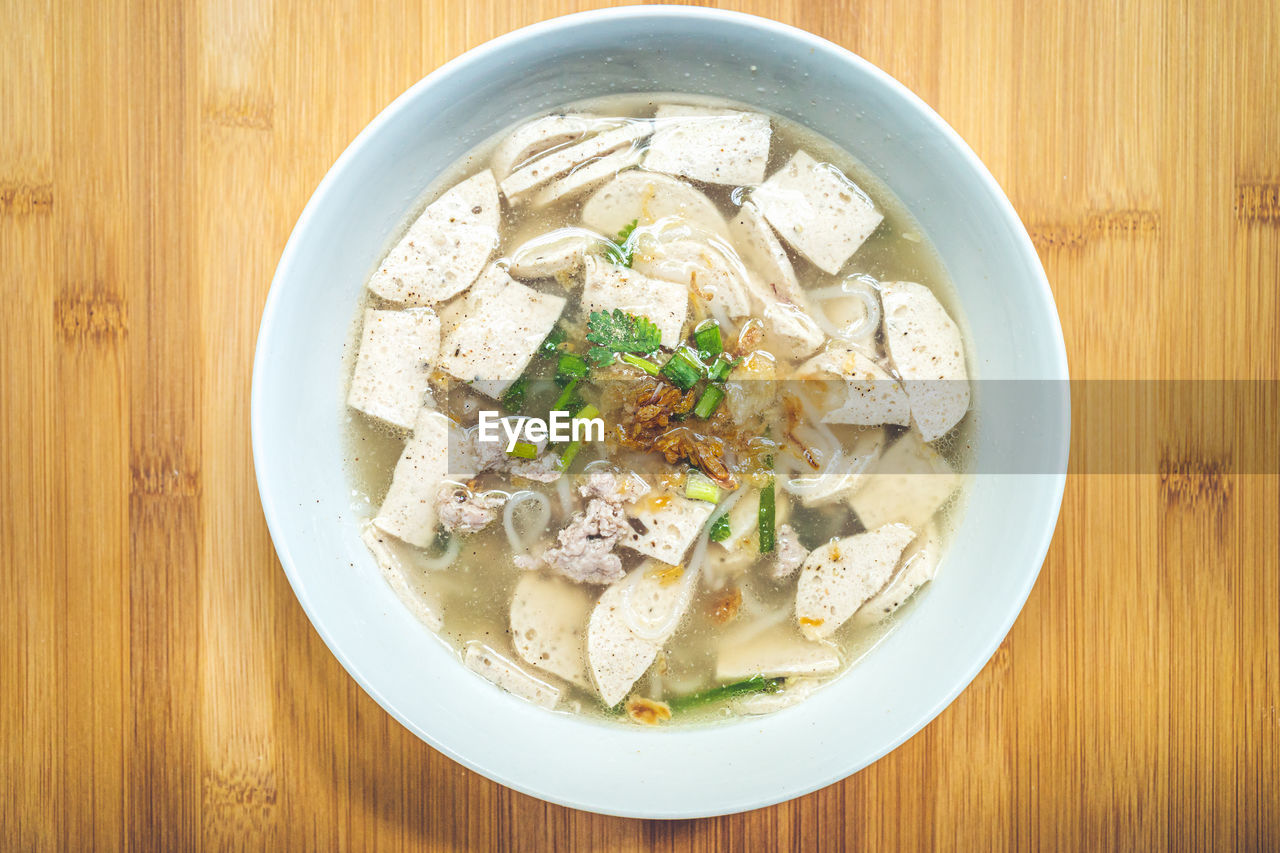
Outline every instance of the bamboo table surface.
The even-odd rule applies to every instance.
[[[283,244],[309,195],[343,147],[393,97],[445,60],[511,28],[580,8],[556,0],[313,4],[279,0],[149,3],[0,0],[0,269],[7,320],[0,338],[0,555],[0,848],[395,848],[805,849],[820,843],[900,849],[1280,848],[1280,487],[1276,476],[1220,473],[1071,476],[1055,540],[1034,593],[1001,649],[954,705],[896,752],[841,783],[781,806],[714,820],[667,823],[593,817],[513,793],[442,757],[399,726],[353,683],[312,630],[280,570],[258,505],[247,426],[251,360],[260,311]],[[1073,377],[1279,379],[1280,175],[1280,5],[1273,2],[1112,3],[1101,0],[762,1],[739,8],[807,28],[861,54],[913,88],[961,133],[998,178],[1034,236],[1061,311]]]

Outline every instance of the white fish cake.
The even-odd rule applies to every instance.
[[[509,273],[516,278],[530,280],[553,278],[565,283],[581,269],[587,253],[604,246],[607,241],[600,235],[587,229],[565,228],[555,230],[528,240],[513,252],[510,260]]]
[[[708,183],[738,186],[753,186],[763,181],[771,144],[771,122],[763,114],[704,107],[680,105],[662,105],[656,112],[655,130],[645,161],[645,168]]]
[[[909,426],[911,422],[910,402],[903,386],[886,370],[854,347],[834,344],[798,368],[797,376],[804,378],[837,377],[845,379],[846,391],[842,404],[827,411],[822,418],[824,423],[872,426],[883,425]]]
[[[802,566],[796,594],[795,615],[801,631],[808,639],[817,640],[829,637],[848,620],[857,610],[889,581],[905,548],[916,536],[916,532],[904,524],[891,524],[830,542],[812,551]]]
[[[918,528],[924,525],[951,497],[961,484],[962,478],[935,449],[923,442],[919,434],[913,430],[905,434],[889,447],[871,469],[858,490],[853,492],[848,502],[865,527],[871,528],[894,522],[900,522]]]
[[[559,703],[560,689],[535,677],[492,648],[480,642],[472,641],[467,644],[463,663],[470,669],[505,691],[545,708],[553,708]]]
[[[740,681],[757,675],[765,677],[810,676],[831,674],[839,670],[840,660],[837,648],[829,642],[815,642],[795,636],[795,629],[787,624],[765,630],[745,641],[734,641],[731,637],[720,645],[717,655],[716,679],[723,682]]]
[[[347,399],[348,405],[378,420],[403,430],[410,430],[429,390],[428,375],[438,356],[440,344],[440,320],[434,313],[424,310],[397,311],[365,309],[360,346]]]
[[[540,189],[579,166],[625,146],[632,146],[652,133],[652,123],[648,121],[629,121],[619,127],[604,131],[581,142],[551,151],[514,171],[501,182],[501,192],[512,204],[522,202],[533,192]]]
[[[416,417],[413,434],[407,442],[395,467],[390,487],[373,523],[381,530],[415,546],[426,547],[434,540],[436,526],[436,495],[448,472],[448,439],[449,421],[445,416],[424,406]]]
[[[619,540],[619,544],[672,565],[680,565],[715,507],[707,501],[693,500],[676,493],[650,493],[627,508],[628,515],[644,526],[645,532],[632,531]]]
[[[675,348],[683,338],[683,330],[688,314],[688,291],[686,286],[678,283],[652,279],[636,271],[610,263],[595,257],[587,257],[585,261],[585,281],[582,297],[583,316],[589,316],[590,312],[620,310],[634,315],[646,317],[653,322],[660,332],[662,346]]]
[[[904,552],[899,566],[894,575],[884,588],[864,604],[854,616],[854,621],[863,624],[873,624],[887,619],[912,597],[918,589],[935,577],[941,554],[941,542],[935,525],[931,525],[912,542]]]
[[[643,156],[639,149],[629,146],[620,150],[580,164],[566,175],[553,181],[534,195],[532,201],[533,207],[543,207],[575,197],[602,184],[622,171],[637,165]]]
[[[637,241],[631,268],[651,278],[680,283],[689,289],[695,288],[706,303],[718,305],[732,318],[746,317],[751,313],[750,293],[746,281],[747,273],[735,259],[728,257],[711,243],[699,240],[683,239],[670,241],[642,238]]]
[[[520,657],[529,664],[578,685],[589,688],[591,684],[586,667],[586,645],[585,629],[593,604],[590,594],[583,586],[543,572],[529,571],[523,573],[515,588],[510,613],[510,621],[513,646]]]
[[[827,273],[837,274],[849,259],[882,222],[883,216],[866,194],[833,165],[818,162],[804,151],[797,151],[791,160],[753,192],[751,198],[780,236],[808,260]]]
[[[755,272],[757,309],[762,310],[777,299],[803,306],[805,299],[789,257],[776,235],[753,202],[747,201],[741,207],[729,226],[733,243],[744,263]]]
[[[584,225],[607,235],[615,235],[635,220],[641,225],[654,223],[661,219],[677,218],[704,231],[728,239],[727,223],[713,202],[703,193],[689,184],[671,176],[639,169],[632,169],[621,173],[590,196],[583,205],[582,216]]]
[[[773,338],[783,355],[792,358],[801,358],[811,355],[826,342],[826,335],[811,316],[799,306],[787,302],[775,301],[763,308],[761,318],[767,331]]]
[[[964,417],[969,408],[970,392],[963,345],[958,327],[931,291],[925,286],[911,282],[894,282],[881,284],[885,338],[894,367],[903,380],[915,423],[925,441],[932,441],[945,435]]]
[[[590,615],[587,631],[587,651],[592,680],[606,705],[612,706],[624,699],[632,686],[651,666],[665,643],[676,630],[688,609],[697,580],[697,572],[683,572],[673,580],[670,575],[681,570],[648,560],[603,591]]]
[[[369,290],[386,300],[410,306],[429,306],[447,300],[468,288],[481,272],[497,247],[500,209],[497,184],[491,171],[487,169],[454,186],[426,208],[395,247],[386,255],[368,282]]]
[[[519,377],[558,320],[566,304],[564,297],[542,293],[516,282],[502,272],[502,285],[469,310],[442,344],[440,367],[459,381],[469,382],[479,392],[496,399]]]
[[[362,525],[361,538],[374,557],[389,586],[417,618],[434,631],[443,629],[443,604],[437,591],[413,583],[405,566],[406,560],[403,550],[408,547],[397,538],[382,531],[370,521]]]
[[[495,149],[491,159],[491,167],[497,179],[501,181],[532,158],[549,150],[582,139],[592,133],[616,127],[619,122],[580,114],[548,115],[525,123],[509,134]]]

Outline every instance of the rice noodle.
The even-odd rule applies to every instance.
[[[855,275],[836,285],[809,291],[808,294],[813,302],[813,318],[826,333],[834,338],[858,342],[873,335],[881,323],[881,308],[876,283],[867,276]],[[824,300],[856,298],[863,305],[864,315],[858,322],[842,328],[835,325],[821,306]]]
[[[678,579],[679,587],[675,598],[661,622],[653,622],[643,617],[637,612],[632,600],[636,584],[644,577],[645,571],[635,570],[623,581],[626,585],[622,593],[621,610],[625,623],[638,638],[660,643],[673,633],[687,609],[702,569],[708,545],[710,524],[703,527],[688,563]]]
[[[798,398],[810,425],[826,444],[825,463],[816,474],[803,477],[788,477],[782,480],[782,485],[787,491],[800,496],[811,493],[822,488],[828,488],[822,479],[832,474],[845,456],[843,445],[828,425],[822,422],[821,413],[815,410],[811,402],[802,394]]]
[[[456,559],[460,552],[461,545],[460,536],[452,533],[448,539],[445,549],[442,553],[433,557],[424,553],[419,562],[424,568],[434,571],[448,568]]]
[[[550,500],[543,493],[526,490],[515,492],[508,500],[503,511],[503,526],[513,553],[526,553],[550,521],[551,513]],[[518,507],[531,501],[537,504],[537,514],[533,517],[535,521],[530,522],[526,535],[533,533],[527,540],[516,531],[514,515]]]
[[[556,481],[557,494],[563,516],[568,519],[573,513],[573,501],[571,489],[568,476],[561,476]]]

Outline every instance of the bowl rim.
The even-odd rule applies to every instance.
[[[1049,282],[1027,230],[998,182],[961,136],[927,103],[884,70],[844,47],[797,27],[757,15],[711,8],[655,4],[616,7],[559,16],[518,28],[475,46],[431,71],[383,108],[343,150],[312,193],[290,233],[264,303],[255,348],[251,390],[250,427],[254,467],[263,513],[276,553],[292,589],[314,630],[350,676],[391,716],[434,749],[494,782],[544,801],[595,813],[631,818],[683,819],[731,814],[775,805],[829,786],[866,768],[910,739],[932,721],[966,689],[999,648],[1022,611],[1043,566],[1056,529],[1065,488],[1070,439],[1070,406],[1069,371],[1061,322]],[[639,22],[662,17],[726,23],[753,28],[803,43],[814,53],[854,65],[916,111],[923,122],[952,146],[982,183],[1012,229],[1021,259],[1032,274],[1025,283],[1048,308],[1051,360],[1046,369],[1063,382],[1062,403],[1066,424],[1057,462],[1050,470],[1061,472],[1050,475],[1052,512],[1033,549],[1034,566],[1010,600],[1018,602],[1000,620],[989,644],[936,703],[909,719],[881,748],[851,759],[846,769],[795,785],[785,786],[753,802],[712,810],[694,808],[656,813],[643,809],[611,808],[545,793],[506,777],[504,773],[459,753],[424,730],[385,697],[334,641],[323,621],[318,618],[292,555],[278,509],[278,499],[262,476],[266,401],[262,398],[271,338],[283,288],[299,250],[300,237],[326,202],[338,177],[406,104],[444,77],[461,74],[512,47],[565,27],[632,19]]]

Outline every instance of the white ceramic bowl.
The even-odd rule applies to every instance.
[[[683,91],[727,97],[768,109],[813,128],[858,156],[905,202],[937,246],[956,285],[976,348],[970,360],[983,378],[1066,379],[1065,351],[1052,296],[1032,244],[1005,196],[975,155],[936,114],[895,80],[842,48],[802,31],[759,18],[701,9],[651,6],[578,14],[527,27],[478,47],[421,80],[377,117],[337,160],[304,210],[282,257],[264,310],[253,376],[252,429],[255,464],[266,519],[288,578],[317,631],[353,677],[392,715],[435,748],[496,781],[549,801],[615,815],[674,818],[737,812],[792,798],[852,774],[903,742],[941,711],[976,675],[1010,628],[1034,583],[1054,530],[1064,484],[1062,473],[978,477],[942,573],[889,637],[839,680],[800,705],[774,715],[709,726],[652,731],[550,713],[506,694],[471,673],[400,604],[360,542],[341,454],[340,357],[360,288],[393,233],[437,174],[473,146],[519,118],[568,101],[626,91]],[[1042,471],[1065,472],[1068,416],[1065,385],[1041,420],[1049,455]],[[977,464],[999,452],[981,439]]]

